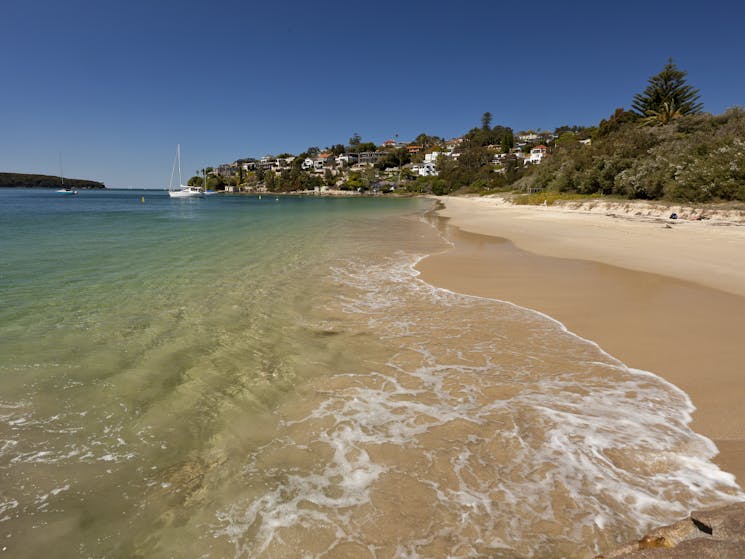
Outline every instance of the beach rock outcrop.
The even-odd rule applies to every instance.
[[[655,529],[638,541],[628,544],[610,552],[597,556],[595,559],[745,559],[745,502],[708,510],[693,512],[687,519]]]

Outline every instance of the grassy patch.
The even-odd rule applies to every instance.
[[[550,206],[559,201],[580,201],[598,199],[598,195],[570,193],[566,192],[542,191],[537,193],[517,195],[512,199],[513,203],[521,205],[545,205]]]

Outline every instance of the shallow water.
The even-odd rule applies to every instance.
[[[430,203],[420,200],[212,197],[202,200],[170,200],[165,193],[113,191],[58,198],[52,192],[18,190],[0,193],[0,255],[0,548],[16,557],[300,557],[587,557],[693,509],[743,497],[732,478],[709,462],[715,447],[686,427],[693,407],[685,394],[651,374],[630,370],[592,343],[574,336],[550,318],[501,302],[465,296],[430,287],[417,279],[412,265],[424,255],[447,248],[423,213]]]

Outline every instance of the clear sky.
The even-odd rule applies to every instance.
[[[0,171],[58,174],[58,157],[62,152],[65,176],[100,180],[110,187],[167,187],[177,142],[182,145],[185,176],[197,169],[249,156],[303,151],[308,147],[345,143],[357,131],[364,141],[381,142],[395,134],[407,141],[422,132],[450,138],[478,125],[485,110],[493,114],[493,122],[516,129],[551,129],[564,124],[593,125],[619,107],[629,107],[633,97],[671,56],[701,93],[706,112],[719,113],[733,105],[745,105],[745,1],[674,1],[474,1],[322,2],[226,0],[0,0]]]

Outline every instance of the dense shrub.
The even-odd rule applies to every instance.
[[[521,181],[518,186],[584,194],[614,194],[632,198],[656,199],[663,198],[677,201],[698,202],[722,200],[745,200],[745,110],[733,108],[720,115],[699,114],[682,117],[664,126],[642,127],[634,120],[620,118],[617,113],[611,120],[612,124],[601,125],[590,146],[571,144],[557,146],[551,157],[542,164],[530,170],[530,175]]]

